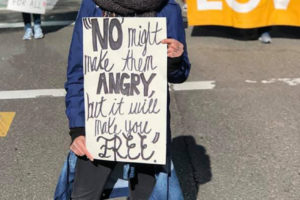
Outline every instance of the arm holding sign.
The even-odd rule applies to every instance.
[[[185,38],[185,32],[182,18],[181,9],[177,3],[172,3],[171,6],[165,7],[158,16],[161,17],[167,17],[167,35],[168,39],[162,41],[162,43],[168,44],[168,81],[171,83],[180,83],[184,82],[187,78],[189,74],[191,66],[188,57]]]
[[[76,155],[80,156],[84,156],[86,155],[88,159],[92,161],[94,160],[92,156],[88,151],[86,147],[85,140],[85,136],[80,136],[76,138],[72,143],[70,147],[70,148]]]
[[[65,84],[65,88],[67,92],[65,101],[66,105],[66,114],[69,120],[70,135],[72,139],[72,144],[70,148],[76,155],[81,156],[85,155],[85,125],[84,97],[83,94],[84,91],[83,86],[83,49],[82,42],[83,38],[82,27],[82,18],[92,16],[96,14],[91,12],[94,11],[93,4],[83,1],[79,12],[76,21],[72,38],[69,54],[68,60],[67,81]],[[101,16],[101,11],[97,10],[97,15]],[[91,155],[88,159],[92,160]]]

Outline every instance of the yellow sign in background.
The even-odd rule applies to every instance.
[[[300,26],[300,0],[187,0],[188,8],[188,21],[189,25],[216,25],[229,26],[241,28],[251,28],[274,25],[281,25]]]
[[[15,115],[15,112],[0,112],[0,137],[4,137],[6,136],[12,122]]]

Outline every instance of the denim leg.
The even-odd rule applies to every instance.
[[[156,177],[156,184],[149,200],[184,200],[182,192],[176,173],[172,162],[171,170],[171,174],[169,177],[167,173],[159,173]]]
[[[76,155],[72,152],[70,151],[65,161],[59,177],[58,183],[57,183],[54,195],[54,200],[70,200],[71,195],[72,191],[72,186],[74,181],[75,171],[75,164],[76,166],[77,159]]]

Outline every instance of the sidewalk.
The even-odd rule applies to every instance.
[[[45,15],[42,15],[42,24],[43,26],[66,25],[72,23],[75,19],[77,15],[77,12],[80,6],[81,1],[79,0],[60,0],[56,5],[53,10],[51,10],[47,11]],[[19,12],[4,9],[7,6],[0,2],[0,28],[19,28],[23,27],[22,14]]]

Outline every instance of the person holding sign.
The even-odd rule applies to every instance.
[[[32,27],[31,22],[32,22],[31,18],[31,14],[29,13],[22,13],[22,17],[23,17],[25,33],[24,32],[23,40],[31,40],[33,36],[35,40],[36,39],[40,39],[44,37],[44,35],[41,26],[41,15],[39,14],[32,14],[33,16],[34,26],[32,31]]]
[[[119,164],[124,165],[124,177],[130,177],[130,199],[138,200],[151,198],[152,191],[156,181],[155,178],[158,173],[164,172],[170,175],[171,170],[171,158],[170,145],[171,141],[170,120],[170,113],[169,108],[170,100],[166,82],[165,86],[167,94],[166,113],[167,128],[166,135],[166,160],[165,165],[153,164],[131,163],[129,164],[116,161],[96,160],[88,150],[86,143],[86,118],[92,118],[96,115],[101,115],[105,119],[105,114],[100,106],[105,100],[90,108],[101,108],[97,112],[89,113],[90,110],[85,109],[85,105],[84,80],[85,74],[97,70],[95,66],[90,68],[85,68],[92,65],[88,63],[98,62],[94,59],[83,56],[84,49],[83,44],[86,38],[83,35],[83,29],[92,29],[91,33],[94,34],[93,46],[95,51],[99,51],[99,48],[106,48],[106,32],[109,28],[112,34],[114,29],[119,34],[120,32],[118,28],[125,21],[112,20],[112,26],[108,24],[109,20],[105,20],[104,29],[100,31],[97,19],[88,17],[162,17],[166,19],[167,23],[167,37],[160,41],[152,42],[158,45],[167,45],[167,77],[169,83],[182,83],[187,79],[190,69],[185,39],[185,35],[180,6],[173,0],[83,0],[75,24],[69,55],[67,75],[67,81],[64,86],[67,92],[66,99],[66,113],[69,120],[70,134],[72,141],[70,148],[78,157],[76,165],[76,171],[71,200],[89,200],[101,199],[104,186],[114,168]],[[147,98],[151,98],[152,93],[148,92],[149,85],[155,75],[147,77],[142,73],[120,74],[124,69],[117,73],[110,73],[106,76],[104,72],[110,71],[114,66],[109,64],[113,61],[106,60],[107,53],[101,51],[99,64],[104,60],[100,67],[103,72],[100,74],[97,93],[103,93],[108,96],[113,90],[121,92],[126,96],[137,94],[144,94]],[[160,31],[157,29],[154,31],[148,31],[147,35],[140,33],[139,40],[134,43],[128,43],[138,46],[143,46],[147,41],[149,35]],[[112,121],[105,122],[108,129],[104,130],[100,122],[101,133],[108,131],[117,132],[116,128],[111,128],[118,126]],[[120,47],[119,39],[111,37],[110,41],[110,48],[117,49]],[[115,106],[113,113],[121,113],[122,100],[114,104]],[[130,87],[124,85],[119,88],[110,84],[118,84],[126,80],[131,80]],[[102,144],[102,148],[118,153],[116,147],[108,147]],[[150,112],[149,110],[152,104],[152,111],[156,112],[152,102],[147,109],[140,109],[144,112]],[[134,62],[129,50],[128,56],[123,60]],[[125,157],[130,157],[130,149],[136,147],[132,144],[128,146],[128,155]],[[165,190],[165,196],[160,200],[169,199],[169,193]],[[148,148],[141,139],[141,145],[142,149]],[[143,84],[144,90],[138,90],[138,84]],[[142,131],[146,134],[151,131],[145,127]],[[148,57],[147,62],[151,62],[152,57]],[[159,137],[154,137],[153,142],[157,141]],[[177,200],[182,199],[182,196],[178,195]],[[142,129],[137,124],[136,129]],[[129,30],[135,33],[136,30]],[[123,68],[130,68],[128,65]],[[154,70],[157,66],[152,66]],[[115,140],[115,144],[120,140]],[[116,79],[115,83],[111,82]],[[105,81],[109,78],[109,82]],[[147,51],[145,46],[144,51]]]

